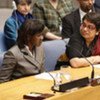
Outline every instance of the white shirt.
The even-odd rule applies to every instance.
[[[84,16],[86,13],[87,12],[82,11],[79,7],[79,10],[81,22],[82,24],[82,20]],[[92,10],[88,11],[91,12],[91,11]]]
[[[83,18],[86,13],[87,12],[85,12],[80,9],[79,8],[79,12],[81,21],[82,24],[82,20]]]

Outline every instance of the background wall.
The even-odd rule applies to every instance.
[[[14,0],[0,0],[0,8],[12,8],[12,1]],[[34,2],[36,0],[31,0]]]
[[[0,8],[12,8],[12,1],[14,0],[0,0]],[[73,0],[73,3],[76,7],[77,5],[77,0]],[[32,0],[32,2],[35,2],[37,0]]]
[[[0,0],[0,8],[6,8],[4,7],[8,8],[11,8],[12,6],[12,0]]]

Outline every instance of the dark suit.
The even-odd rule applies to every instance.
[[[94,6],[96,9],[96,11],[100,13],[100,0],[95,0]]]
[[[76,10],[68,15],[65,16],[62,20],[62,33],[61,31],[62,35],[62,38],[69,38],[74,34],[78,35],[80,33],[80,29],[81,21],[80,16],[79,9]],[[93,7],[92,11],[95,12],[99,12],[98,9],[97,9]]]
[[[31,75],[34,75],[44,71],[44,51],[42,47],[43,46],[37,47],[36,48],[36,52],[33,51],[33,55],[30,54],[29,50],[25,48],[21,49],[18,49],[20,48],[16,45],[13,47],[5,54],[2,66],[1,65],[0,76],[0,82],[5,82],[10,80],[19,78]]]
[[[79,9],[78,9],[76,10],[70,14],[65,16],[62,20],[62,37],[65,38],[69,38],[73,35],[72,34],[76,33],[74,34],[79,33],[80,30],[79,29],[81,22],[80,18]]]

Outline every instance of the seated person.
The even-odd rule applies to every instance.
[[[97,64],[100,63],[100,13],[90,12],[92,13],[88,13],[83,17],[83,21],[80,27],[80,33],[81,35],[79,36],[73,35],[70,40],[67,46],[65,47],[67,47],[66,50],[66,55],[68,56],[69,60],[71,66],[75,68],[84,67],[92,64],[89,63],[90,61],[93,64]]]
[[[0,83],[9,81],[15,79],[27,76],[34,75],[40,73],[44,71],[44,52],[43,48],[41,44],[43,39],[43,35],[44,25],[37,20],[29,19],[27,19],[21,26],[19,29],[18,33],[18,37],[17,42],[13,47],[6,52],[4,57],[2,65],[0,69]]]
[[[11,16],[9,17],[5,23],[4,29],[5,37],[5,42],[7,46],[7,49],[10,49],[16,42],[18,34],[17,30],[18,30],[23,22],[27,19],[35,19],[34,16],[32,16],[31,12],[30,14],[32,0],[14,0],[16,7],[16,8],[13,12]],[[47,38],[51,40],[54,39],[62,39],[62,38],[55,35],[47,31],[49,30],[45,27],[44,32],[45,34],[46,32],[45,37],[46,38]]]
[[[16,5],[16,9],[13,10],[15,11],[13,11],[11,16],[6,20],[4,27],[5,38],[5,42],[7,46],[7,49],[11,48],[16,42],[18,34],[17,30],[18,30],[22,23],[27,19],[33,19],[33,16],[29,13],[30,11],[32,0],[14,0]]]

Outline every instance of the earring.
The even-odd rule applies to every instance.
[[[98,32],[95,34],[98,35],[100,33]]]

